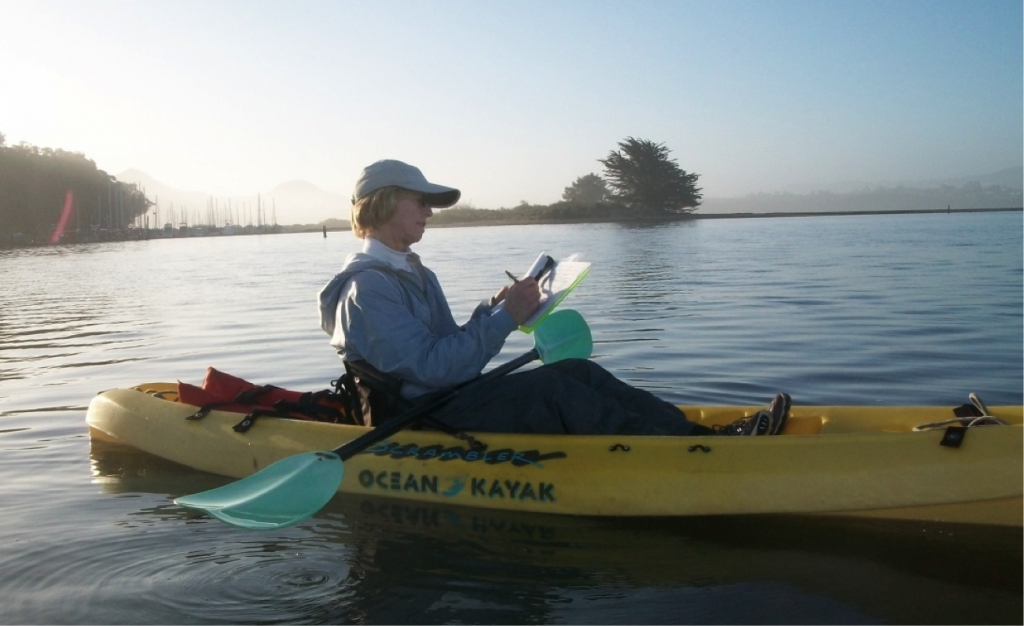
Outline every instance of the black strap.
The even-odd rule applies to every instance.
[[[319,403],[322,398],[336,395],[333,390],[329,389],[315,392],[306,392],[301,395],[298,401],[279,400],[273,404],[273,408],[284,413],[295,413],[307,416],[317,421],[337,423],[347,421],[345,410]],[[349,403],[344,398],[339,398],[343,406],[347,407]]]
[[[235,432],[243,433],[247,432],[255,423],[258,418],[263,416],[288,417],[288,415],[280,413],[276,411],[266,410],[257,410],[247,414],[246,414],[242,421],[232,427]]]
[[[346,373],[331,382],[335,393],[341,398],[345,398],[349,415],[353,424],[362,426],[366,424],[362,410],[362,404],[360,394],[353,377],[348,372],[346,366]]]
[[[376,426],[411,409],[417,404],[428,402],[434,398],[435,394],[428,394],[414,402],[402,396],[400,392],[404,381],[397,377],[380,371],[364,360],[350,362],[345,360],[346,378],[355,392],[351,394],[356,400],[355,404],[360,408],[360,418],[366,426],[371,422]],[[480,451],[487,449],[486,445],[435,417],[429,416],[422,421],[429,427],[440,431],[467,442],[473,450]],[[370,416],[365,414],[368,407]]]
[[[226,406],[235,404],[248,405],[257,405],[259,396],[272,389],[278,389],[270,385],[261,385],[239,393],[233,400],[227,401],[221,401],[209,403],[203,406],[195,413],[185,418],[188,420],[198,420],[203,418],[213,410]]]
[[[964,404],[959,407],[955,407],[953,410],[955,416],[959,418],[968,417],[982,417],[983,415],[981,411],[977,407],[972,404]]]
[[[345,361],[346,377],[350,379],[350,385],[356,392],[354,397],[360,406],[361,419],[364,425],[378,425],[390,418],[398,415],[411,407],[412,403],[401,395],[403,381],[396,376],[382,372],[364,360]]]
[[[244,419],[232,428],[237,432],[246,432],[255,422],[258,417],[267,416],[290,418],[297,414],[319,422],[348,423],[359,425],[354,415],[350,412],[353,404],[347,392],[337,388],[311,392],[304,392],[297,401],[279,400],[273,404],[272,410],[258,409],[246,415]],[[270,385],[261,385],[240,393],[232,401],[222,401],[206,404],[195,413],[186,417],[187,420],[198,420],[203,418],[213,410],[230,405],[258,405],[260,396],[270,390],[280,388]],[[341,409],[319,403],[321,399],[334,395],[343,408]]]

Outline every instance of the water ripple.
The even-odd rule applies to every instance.
[[[100,611],[107,623],[314,623],[339,612],[333,603],[344,600],[352,583],[343,548],[305,539],[272,538],[242,541],[221,539],[207,548],[174,549],[166,523],[144,535],[123,532],[92,538],[87,551],[77,542],[39,542],[21,556],[41,565],[14,573],[0,557],[0,584],[5,590],[6,603],[12,615],[40,615],[25,608],[49,606],[38,622],[61,623],[87,622]],[[69,586],[67,573],[60,563],[75,563],[75,583]]]

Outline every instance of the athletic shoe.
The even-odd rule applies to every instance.
[[[726,426],[712,426],[718,436],[764,436],[769,434],[771,423],[771,414],[763,410],[755,414],[737,420]]]
[[[759,411],[753,415],[739,419],[726,426],[717,426],[713,427],[717,435],[728,436],[760,436],[777,435],[781,433],[785,426],[791,406],[791,397],[785,393],[779,393],[773,399],[766,410]]]

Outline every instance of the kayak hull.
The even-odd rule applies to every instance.
[[[914,432],[913,427],[952,418],[952,407],[793,407],[783,435],[771,437],[667,437],[530,435],[479,433],[473,435],[488,448],[476,452],[464,441],[437,431],[404,430],[346,461],[340,492],[496,509],[594,516],[685,516],[795,513],[1016,526],[1022,524],[1024,465],[1021,407],[991,407],[991,413],[1009,424],[968,428],[958,448],[942,444],[946,428]],[[192,468],[234,478],[245,477],[285,457],[304,452],[333,449],[368,431],[362,427],[263,417],[245,434],[232,430],[242,415],[214,410],[201,420],[186,420],[197,408],[176,402],[174,383],[156,383],[102,392],[91,401],[86,418],[93,438],[122,443]],[[682,407],[690,418],[707,425],[728,423],[762,407]]]

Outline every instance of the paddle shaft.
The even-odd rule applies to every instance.
[[[344,444],[332,451],[345,461],[374,444],[400,431],[410,425],[424,418],[445,404],[461,391],[469,387],[497,378],[513,371],[539,358],[539,352],[536,347],[528,352],[484,374],[478,376],[452,389],[424,405],[413,409],[403,414],[388,420],[363,435]]]

